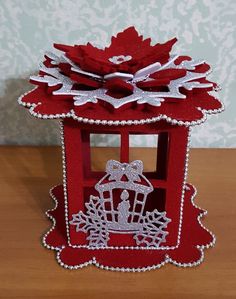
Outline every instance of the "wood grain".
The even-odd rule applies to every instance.
[[[236,298],[236,203],[236,150],[231,149],[192,149],[190,155],[190,168],[188,180],[198,188],[196,203],[210,212],[203,223],[217,235],[216,247],[207,251],[204,263],[196,268],[184,269],[171,265],[167,265],[161,269],[143,273],[121,273],[104,271],[91,266],[81,270],[69,271],[59,267],[54,258],[54,252],[45,249],[40,242],[40,238],[43,232],[47,230],[50,224],[44,214],[45,210],[52,207],[53,203],[47,194],[50,187],[61,182],[61,158],[60,147],[0,147],[0,193],[1,197],[0,202],[0,298],[55,298],[59,299],[110,298],[160,298],[171,299],[200,298],[213,299]],[[98,148],[93,151],[96,158],[95,165],[104,162],[107,156],[111,156],[114,149],[110,148]],[[153,155],[153,149],[137,149],[133,152],[135,156],[146,156],[151,166]]]

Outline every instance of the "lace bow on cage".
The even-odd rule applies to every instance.
[[[142,174],[143,170],[143,165],[142,161],[138,160],[136,160],[130,163],[131,164],[125,163],[121,163],[117,161],[113,160],[109,160],[107,163],[106,170],[108,175],[109,174],[110,175],[109,179],[117,181],[121,180],[124,175],[126,176],[129,181],[135,181],[139,182],[141,181],[140,176]]]

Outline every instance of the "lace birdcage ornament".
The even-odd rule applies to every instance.
[[[135,223],[139,223],[142,220],[140,216],[142,215],[148,194],[154,190],[151,184],[142,173],[143,169],[143,165],[142,161],[136,160],[129,164],[127,163],[122,163],[113,160],[109,160],[106,166],[106,170],[107,174],[96,184],[95,188],[99,193],[100,197],[104,203],[104,209],[106,213],[106,219],[108,222],[110,227],[116,229],[116,224],[118,221],[118,212],[114,208],[114,196],[116,192],[121,190],[120,197],[121,201],[118,205],[118,208],[122,209],[122,204],[123,202],[123,207],[131,195],[131,191],[133,196],[133,201],[129,209],[130,213],[126,227],[124,225],[124,230],[129,230],[128,227],[129,226],[132,232],[132,223],[135,228]],[[121,226],[121,220],[120,223]]]
[[[70,224],[76,226],[76,231],[82,231],[88,233],[87,239],[90,246],[101,247],[108,245],[109,237],[109,233],[132,234],[137,245],[152,247],[157,247],[163,242],[165,242],[165,238],[168,233],[166,230],[167,225],[171,220],[166,217],[166,212],[160,212],[156,209],[151,212],[145,210],[145,204],[149,193],[153,191],[153,187],[149,180],[143,174],[143,163],[139,159],[130,163],[123,163],[113,160],[108,160],[106,167],[106,175],[95,185],[95,189],[99,192],[99,197],[90,196],[89,202],[85,204],[87,210],[85,213],[81,211],[73,215]]]

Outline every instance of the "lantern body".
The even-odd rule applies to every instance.
[[[195,60],[185,55],[170,54],[175,38],[162,44],[151,45],[151,39],[143,39],[134,28],[130,27],[112,37],[110,46],[103,49],[97,48],[90,44],[73,46],[54,44],[55,48],[65,53],[60,56],[50,52],[46,53],[38,75],[30,78],[31,83],[35,84],[36,88],[20,97],[17,102],[29,109],[30,114],[41,119],[60,119],[63,160],[63,184],[52,188],[50,193],[55,202],[55,207],[46,213],[53,222],[53,227],[43,236],[43,243],[46,247],[57,251],[56,259],[64,268],[75,269],[92,264],[104,269],[124,271],[143,271],[158,268],[168,262],[183,267],[199,265],[202,261],[204,249],[214,245],[215,236],[201,224],[201,218],[206,212],[194,205],[195,188],[186,182],[188,162],[188,152],[190,137],[190,128],[205,121],[207,115],[223,111],[223,104],[212,94],[220,89],[216,83],[206,80],[210,67],[204,60]],[[93,167],[94,162],[91,158],[91,147],[90,142],[92,134],[114,134],[120,138],[119,154],[115,157],[107,157],[107,163],[103,167],[98,160],[99,170]],[[130,139],[131,135],[158,135],[156,161],[151,170],[146,169],[145,157],[140,156],[132,157]]]
[[[47,216],[54,219],[55,226],[45,235],[43,240],[46,247],[58,251],[57,258],[59,263],[66,268],[75,269],[83,267],[89,264],[94,264],[104,269],[131,271],[143,271],[158,268],[168,261],[180,266],[191,266],[199,264],[202,259],[202,248],[212,245],[215,239],[212,234],[199,223],[200,218],[205,212],[194,205],[195,188],[186,182],[188,162],[189,128],[182,126],[173,126],[164,121],[152,124],[129,126],[130,127],[120,126],[113,127],[107,126],[92,126],[88,124],[82,124],[72,119],[65,119],[61,123],[64,183],[52,189],[51,194],[56,202],[56,209],[47,212]],[[134,204],[135,191],[140,193],[140,189],[135,187],[136,181],[127,188],[126,181],[120,178],[118,182],[114,178],[109,181],[109,176],[104,167],[104,172],[92,170],[90,138],[90,134],[120,134],[120,150],[119,161],[109,160],[120,165],[133,165],[129,153],[130,149],[129,142],[131,134],[153,134],[158,135],[155,170],[146,172],[144,164],[144,170],[139,176],[143,176],[147,181],[146,187],[150,188],[146,195],[145,204],[142,211],[138,210],[139,219],[126,218],[127,225],[120,226],[118,217],[114,213],[118,214],[122,201],[122,192],[129,190],[129,212],[135,211]],[[88,212],[93,199],[98,198],[103,201],[107,196],[113,207],[104,207],[106,217],[105,224],[107,231],[106,243],[99,243],[97,234],[95,239],[90,230],[77,229]],[[139,239],[135,230],[140,218],[154,211],[165,214],[161,220],[162,230],[156,232],[164,234],[155,242],[145,242],[148,238]],[[101,227],[104,219],[99,218]],[[112,221],[112,211],[116,218]],[[105,195],[109,188],[110,196]],[[110,186],[114,184],[112,188],[103,186]],[[152,217],[151,224],[155,222]],[[120,186],[125,186],[122,191]],[[82,214],[82,218],[77,216]]]
[[[180,230],[181,218],[181,206],[184,192],[186,159],[188,139],[188,128],[179,126],[170,125],[165,122],[136,126],[122,127],[124,126],[111,127],[89,126],[91,125],[81,124],[74,120],[69,119],[63,121],[64,151],[64,159],[66,162],[64,184],[64,189],[67,196],[67,214],[68,237],[72,246],[88,245],[87,234],[83,232],[77,232],[74,226],[68,224],[73,215],[86,209],[85,204],[89,199],[90,195],[99,196],[99,192],[94,187],[100,181],[106,172],[97,172],[91,170],[91,161],[90,134],[119,134],[121,142],[119,163],[130,163],[129,152],[130,152],[129,141],[130,134],[158,134],[157,153],[157,160],[156,170],[152,172],[143,173],[153,187],[153,191],[148,195],[144,210],[147,209],[151,212],[155,209],[166,212],[171,221],[168,225],[168,233],[165,243],[160,245],[163,247],[176,247],[179,241],[178,238]],[[135,243],[129,235],[111,234],[108,246],[135,246]]]

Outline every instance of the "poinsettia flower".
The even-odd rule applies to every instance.
[[[155,62],[162,64],[167,62],[170,56],[170,51],[176,40],[175,38],[163,44],[151,45],[151,38],[143,40],[143,36],[140,36],[133,26],[118,34],[117,37],[112,37],[110,46],[105,48],[104,50],[95,47],[89,43],[86,45],[80,45],[70,46],[58,44],[54,44],[55,48],[65,52],[66,57],[79,66],[83,70],[87,72],[92,72],[99,75],[105,75],[120,72],[134,74],[139,70]],[[85,76],[80,74],[81,75],[75,74],[69,63],[60,63],[59,66],[62,72],[81,85],[96,88],[101,87],[101,83]],[[109,84],[105,84],[105,87],[108,88],[108,94],[120,98],[129,94],[129,90],[132,89],[132,85],[126,82],[126,84],[122,84],[121,80],[112,80]],[[50,63],[47,59],[45,65]],[[119,92],[113,92],[119,90]]]
[[[116,72],[125,72],[134,74],[136,72],[140,69],[145,67],[155,62],[160,62],[160,64],[167,62],[170,56],[170,52],[172,47],[177,40],[176,37],[163,44],[157,44],[153,46],[151,44],[151,38],[143,39],[143,36],[140,36],[134,27],[130,27],[120,33],[118,33],[116,37],[112,37],[110,46],[103,49],[98,48],[89,43],[86,45],[79,45],[71,46],[58,44],[54,44],[54,47],[65,52],[66,56],[78,65],[84,70],[96,73],[97,74],[104,75]]]
[[[38,76],[32,76],[30,80],[37,88],[21,97],[19,103],[30,108],[30,112],[35,116],[47,118],[72,117],[76,119],[85,120],[92,123],[98,120],[105,124],[120,121],[126,122],[153,121],[164,119],[168,121],[181,122],[187,125],[201,122],[206,119],[205,114],[220,112],[223,108],[221,103],[213,94],[209,93],[217,88],[217,84],[206,79],[211,67],[202,60],[196,61],[188,56],[171,55],[170,51],[177,39],[173,39],[163,44],[151,45],[151,39],[144,39],[137,32],[133,26],[111,38],[111,45],[103,49],[96,48],[92,44],[71,46],[55,44],[56,48],[64,52],[63,56],[58,56],[52,53],[45,53],[45,60],[41,66]]]

